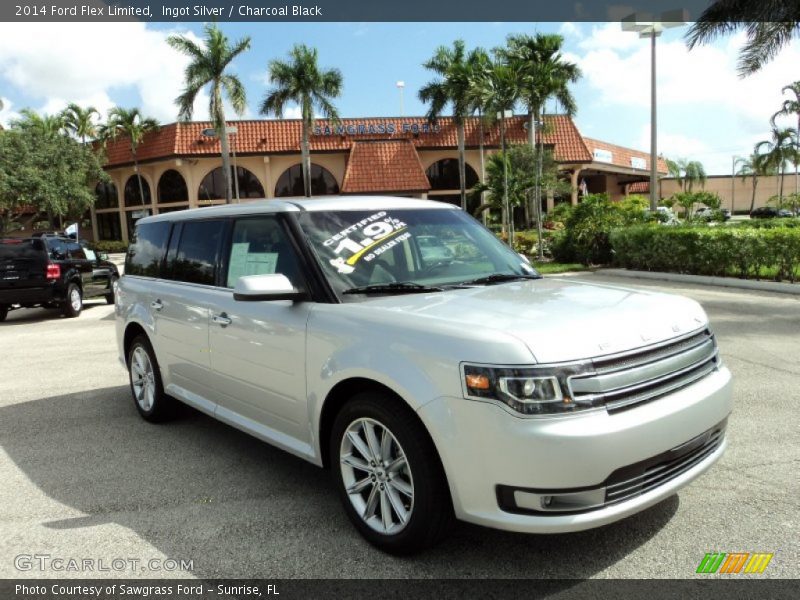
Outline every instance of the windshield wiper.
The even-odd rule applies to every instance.
[[[463,282],[462,285],[482,285],[530,279],[542,279],[541,275],[512,274],[500,273],[490,275]]]
[[[414,293],[437,292],[444,291],[444,288],[435,286],[427,286],[411,282],[390,282],[392,283],[375,284],[359,287],[350,288],[341,292],[344,294],[369,294],[392,293]]]

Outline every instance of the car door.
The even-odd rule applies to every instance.
[[[211,414],[216,407],[208,337],[209,319],[216,302],[215,286],[217,257],[226,222],[221,219],[204,220],[187,220],[175,228],[171,238],[162,275],[152,305],[155,312],[157,338],[160,352],[159,357],[162,371],[166,371],[165,386],[167,393],[173,394]]]
[[[82,244],[81,246],[86,258],[91,265],[92,270],[91,275],[91,285],[92,295],[99,295],[107,293],[110,287],[110,283],[113,272],[112,266],[108,263],[101,261],[95,251]]]
[[[239,276],[273,273],[281,273],[287,276],[298,289],[307,289],[298,254],[284,223],[273,214],[234,220],[222,257],[223,274],[209,329],[210,356],[219,400],[218,417],[301,453],[310,452],[305,375],[306,328],[312,302],[272,301],[236,301],[233,297],[233,288]]]
[[[70,267],[80,273],[81,284],[84,297],[90,297],[98,294],[98,290],[96,285],[93,280],[93,269],[92,262],[88,259],[82,246],[77,241],[67,241],[66,244]]]

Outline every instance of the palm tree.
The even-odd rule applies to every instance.
[[[65,124],[61,115],[49,115],[45,114],[41,115],[31,109],[26,108],[20,111],[21,118],[12,121],[11,126],[21,129],[30,130],[45,136],[54,136],[59,134],[64,131]]]
[[[61,113],[65,129],[80,139],[82,143],[85,147],[87,137],[95,137],[97,134],[97,128],[92,117],[100,113],[92,106],[86,107],[85,109],[74,103],[70,103]]]
[[[493,101],[491,78],[493,65],[490,56],[484,49],[479,47],[471,51],[467,59],[469,83],[469,89],[468,94],[471,113],[478,112],[480,170],[481,174],[481,182],[486,182],[486,172],[484,122],[486,120],[487,112]],[[484,195],[481,193],[482,203]]]
[[[119,137],[126,137],[129,141],[139,188],[141,202],[144,206],[144,190],[138,165],[137,152],[138,147],[142,142],[146,135],[157,132],[161,127],[154,118],[143,116],[138,108],[127,109],[119,107],[115,107],[109,110],[107,123],[99,128],[101,138],[115,140]]]
[[[235,75],[227,74],[226,70],[235,58],[250,48],[250,37],[241,38],[232,45],[214,22],[204,26],[204,38],[202,47],[186,37],[173,35],[166,40],[171,47],[188,56],[191,60],[185,70],[183,92],[176,98],[175,102],[179,108],[179,119],[187,121],[192,118],[194,102],[202,89],[209,84],[209,115],[217,135],[220,139],[223,168],[226,185],[226,203],[230,204],[232,200],[232,184],[228,133],[223,102],[223,91],[237,115],[243,114],[246,107],[246,92],[241,80]]]
[[[800,81],[796,81],[791,84],[787,85],[782,88],[782,95],[788,90],[794,94],[794,99],[784,100],[781,109],[774,114],[770,120],[772,127],[776,127],[776,122],[777,117],[782,116],[797,115],[797,126],[795,134],[795,140],[796,144],[800,144]],[[800,191],[798,167],[797,161],[794,161],[795,167],[795,192],[796,198]],[[800,145],[796,145],[797,152],[800,153]]]
[[[755,145],[755,152],[761,154],[766,154],[769,164],[780,173],[780,179],[779,198],[782,203],[784,194],[784,182],[786,163],[789,162],[796,164],[798,161],[798,154],[796,149],[795,132],[790,128],[772,128],[772,139],[761,141]]]
[[[314,125],[315,112],[321,113],[330,122],[339,121],[339,113],[332,101],[341,95],[343,84],[343,76],[338,69],[321,69],[318,63],[318,51],[303,44],[296,44],[290,52],[288,61],[274,60],[270,61],[268,69],[272,87],[264,98],[261,108],[261,113],[266,115],[273,113],[281,119],[287,104],[292,103],[299,105],[301,111],[302,127],[301,151],[302,155],[302,171],[305,197],[311,197],[311,163],[309,138]]]
[[[754,152],[747,158],[740,158],[735,162],[739,167],[736,175],[740,176],[743,183],[747,177],[751,177],[753,182],[753,188],[751,200],[750,212],[754,211],[755,205],[756,191],[759,177],[772,175],[774,172],[767,155]]]
[[[524,35],[512,35],[507,38],[507,48],[500,50],[506,61],[514,63],[521,77],[520,88],[520,99],[528,111],[528,136],[531,149],[535,151],[537,125],[543,124],[543,109],[548,99],[555,98],[562,106],[567,115],[573,116],[577,109],[576,103],[569,89],[569,83],[575,83],[581,75],[580,69],[575,64],[563,59],[561,52],[564,38],[557,34],[538,34],[534,36]],[[536,185],[531,200],[534,215],[536,219],[538,235],[542,237],[541,210],[541,163],[537,162]],[[543,137],[540,132],[540,148],[538,154],[540,160],[543,155]],[[541,260],[543,247],[539,244]]]
[[[774,57],[800,33],[800,4],[783,0],[760,0],[756,2],[749,0],[717,0],[701,14],[697,22],[691,26],[686,36],[687,44],[690,48],[713,41],[716,37],[744,30],[747,35],[747,41],[740,53],[738,70],[741,76],[749,75],[759,70]]]
[[[421,88],[419,92],[419,98],[424,103],[431,103],[426,117],[434,123],[448,104],[452,106],[453,119],[457,129],[457,137],[461,207],[466,211],[465,166],[465,119],[471,112],[471,74],[464,42],[463,40],[455,40],[452,49],[444,46],[437,48],[433,57],[423,64],[425,68],[434,72],[438,77]]]
[[[679,183],[682,191],[691,193],[696,183],[704,187],[707,177],[704,167],[700,161],[690,161],[686,159],[680,159],[676,161],[668,159],[666,161],[669,174],[672,177]]]

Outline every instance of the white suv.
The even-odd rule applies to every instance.
[[[441,539],[453,517],[494,528],[535,533],[575,531],[610,523],[659,502],[709,468],[725,451],[725,423],[732,406],[730,373],[720,362],[716,342],[700,305],[682,297],[542,277],[525,261],[464,212],[438,202],[377,197],[258,202],[169,213],[139,220],[118,290],[116,310],[119,354],[129,373],[136,408],[146,420],[158,421],[171,415],[176,399],[333,472],[348,516],[370,542],[390,552],[412,552]],[[449,257],[431,256],[418,243],[434,237]]]

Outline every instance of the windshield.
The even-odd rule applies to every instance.
[[[317,255],[324,271],[335,291],[347,301],[369,286],[368,292],[384,289],[387,294],[414,291],[436,291],[451,286],[474,284],[476,280],[495,275],[533,277],[538,275],[530,265],[471,217],[458,210],[440,209],[387,209],[367,211],[304,212],[297,215],[300,225]]]

